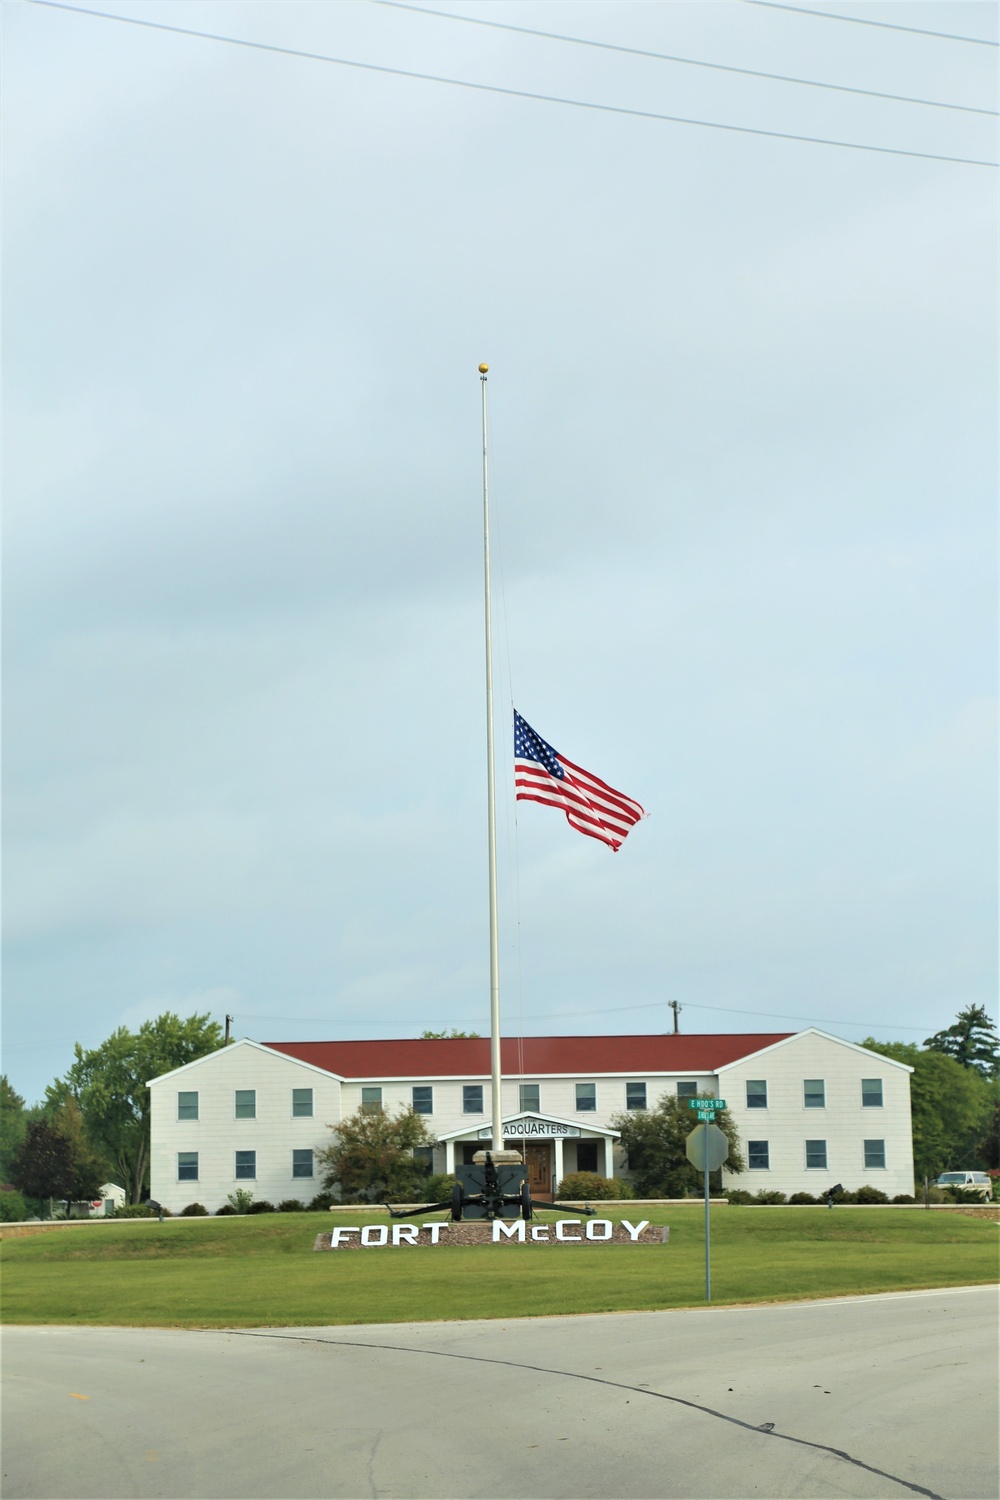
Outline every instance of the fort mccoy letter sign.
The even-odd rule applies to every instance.
[[[314,1250],[418,1247],[422,1246],[503,1244],[512,1245],[552,1244],[573,1245],[664,1243],[669,1242],[669,1227],[651,1225],[645,1219],[635,1223],[625,1220],[561,1218],[553,1221],[495,1220],[432,1221],[425,1223],[378,1223],[362,1226],[338,1225],[333,1230],[316,1236]]]

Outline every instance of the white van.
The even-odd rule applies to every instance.
[[[992,1180],[985,1172],[973,1171],[944,1172],[936,1181],[936,1186],[942,1188],[954,1188],[977,1193],[987,1202],[992,1201]]]

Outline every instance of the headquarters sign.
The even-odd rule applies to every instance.
[[[548,1139],[555,1138],[579,1137],[583,1134],[580,1127],[544,1119],[524,1117],[507,1121],[503,1125],[504,1138],[529,1138],[536,1137]],[[492,1127],[487,1126],[478,1130],[477,1139],[488,1140],[492,1138]]]

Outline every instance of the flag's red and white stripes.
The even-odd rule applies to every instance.
[[[553,775],[537,760],[515,756],[515,799],[535,801],[563,810],[570,825],[582,833],[600,840],[617,852],[632,827],[646,814],[639,803],[557,754],[558,762],[564,773],[561,779]]]

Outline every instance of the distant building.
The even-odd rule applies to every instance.
[[[748,1160],[748,1172],[724,1175],[724,1186],[822,1194],[836,1182],[851,1190],[867,1183],[893,1195],[914,1190],[908,1066],[814,1029],[788,1034],[606,1036],[505,1039],[503,1043],[503,1115],[508,1143],[524,1150],[534,1197],[551,1197],[557,1182],[575,1169],[628,1177],[612,1116],[654,1106],[663,1095],[725,1097]],[[422,1115],[436,1140],[429,1162],[435,1172],[451,1171],[491,1140],[489,1040],[457,1038],[383,1041],[273,1042],[240,1041],[151,1081],[151,1195],[174,1213],[194,1200],[214,1212],[241,1186],[274,1203],[293,1197],[307,1202],[321,1189],[316,1152],[331,1141],[331,1129],[364,1104],[393,1110],[406,1104]]]
[[[126,1204],[126,1193],[122,1187],[114,1183],[105,1183],[100,1189],[100,1196],[90,1201],[74,1202],[67,1205],[67,1216],[73,1218],[81,1218],[110,1216]]]

